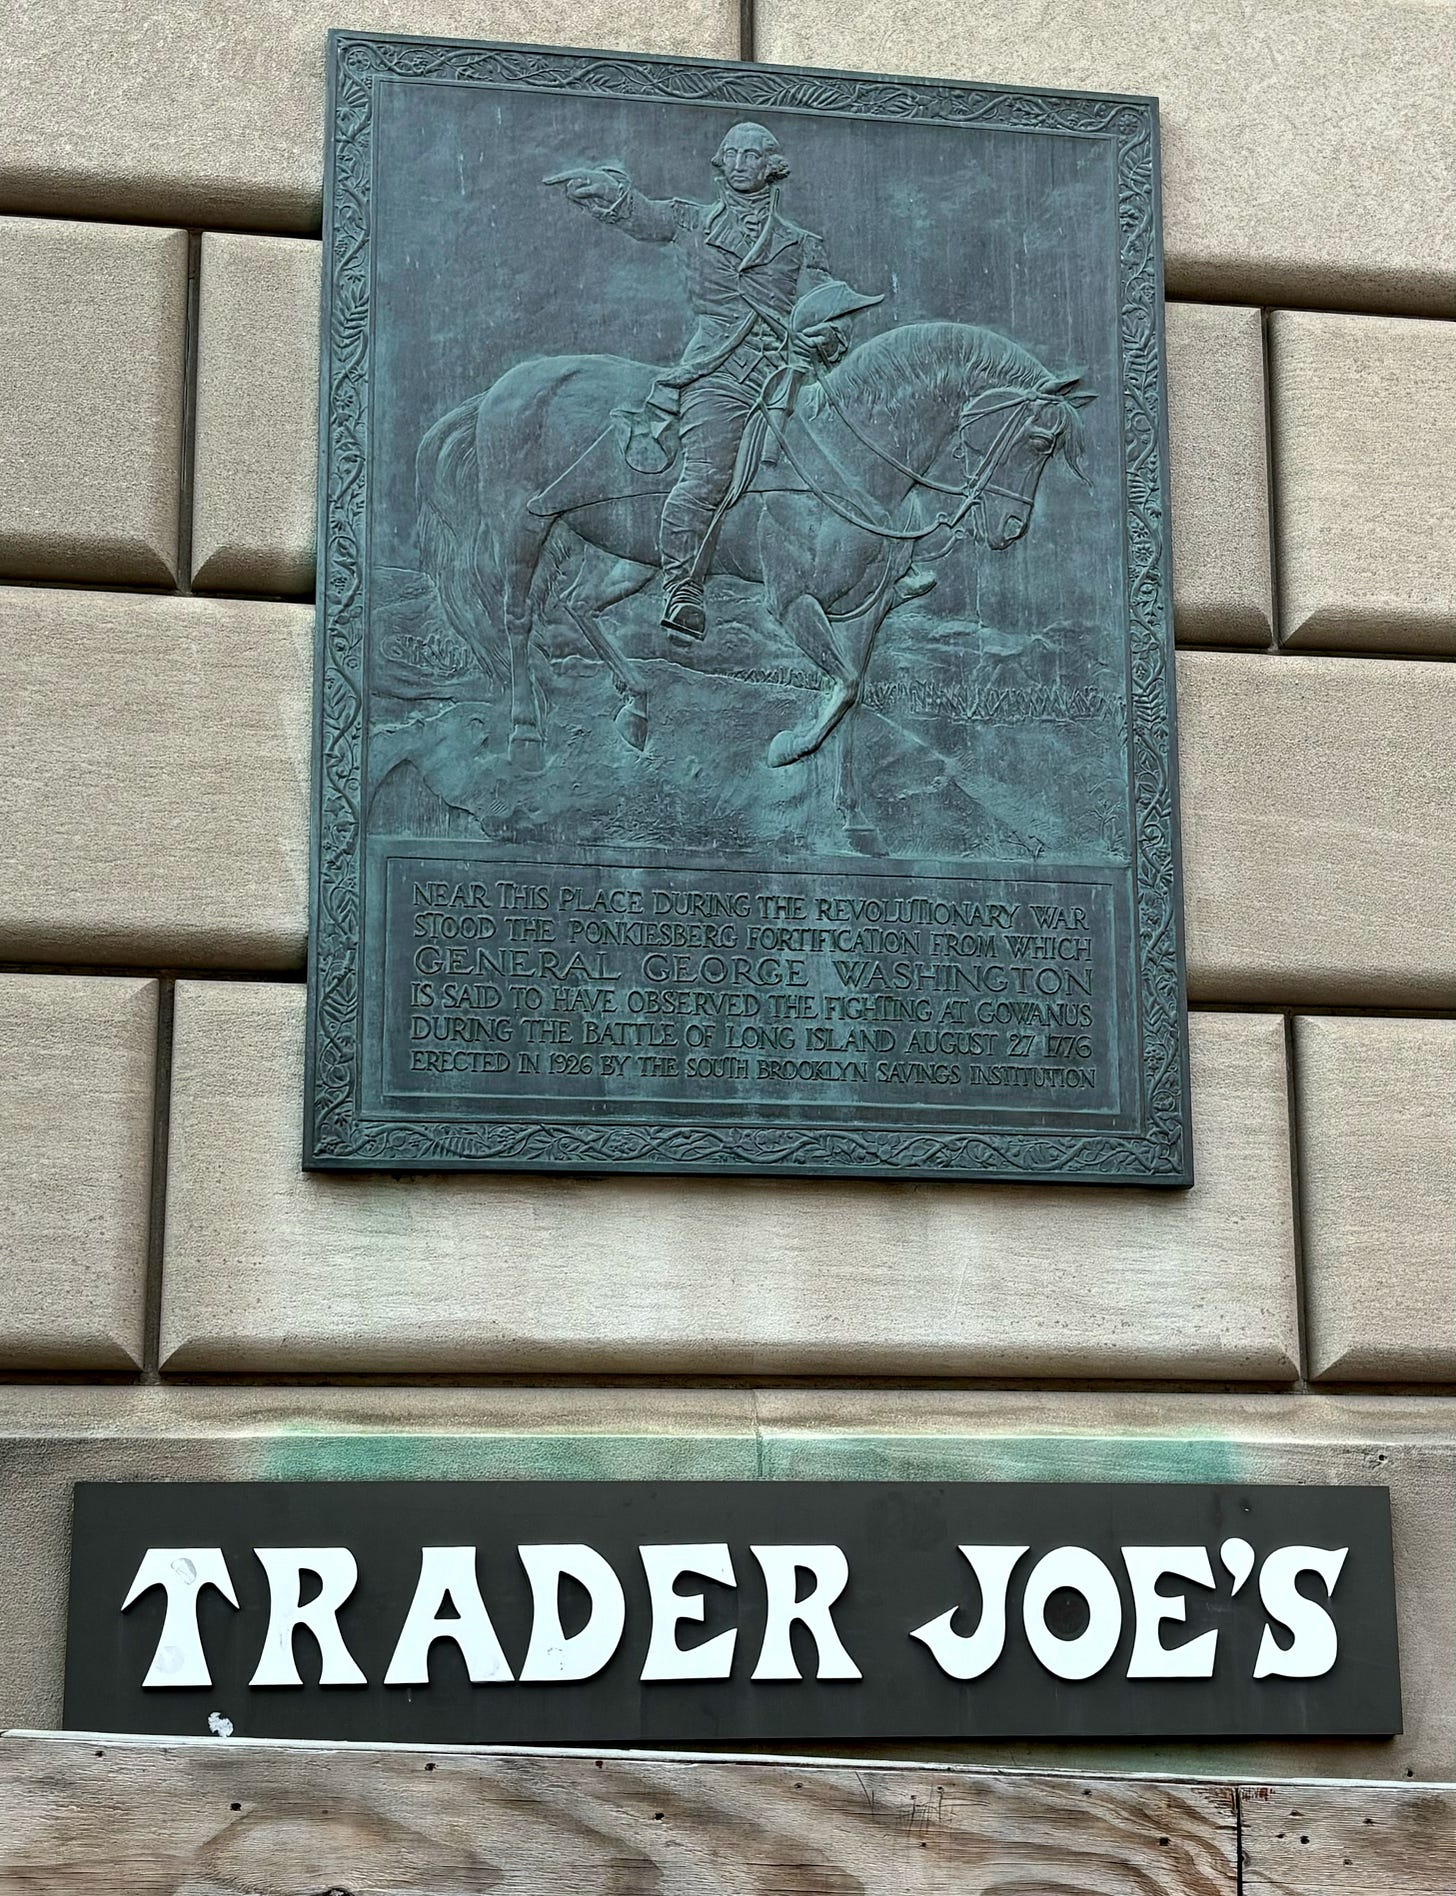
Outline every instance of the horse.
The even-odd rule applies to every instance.
[[[917,322],[869,337],[805,390],[791,415],[762,411],[763,458],[750,484],[720,518],[709,570],[763,585],[771,613],[828,682],[809,718],[773,736],[767,761],[778,768],[806,758],[823,744],[855,704],[877,633],[912,562],[964,536],[995,552],[1028,532],[1042,475],[1057,452],[1085,484],[1082,407],[1095,398],[1076,374],[1056,374],[1019,345],[989,329],[951,322]],[[420,444],[416,466],[421,554],[452,627],[511,692],[510,756],[519,767],[540,768],[543,732],[528,659],[534,622],[548,608],[562,612],[611,671],[620,694],[619,729],[638,750],[648,740],[647,678],[603,624],[603,613],[648,585],[658,568],[661,502],[674,474],[634,475],[622,455],[614,417],[639,411],[660,368],[614,356],[569,355],[525,360],[432,425]]]

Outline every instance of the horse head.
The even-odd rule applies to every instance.
[[[1094,391],[1082,388],[1077,373],[1048,379],[1035,388],[1002,387],[985,390],[963,404],[959,415],[957,456],[966,469],[980,532],[991,549],[1001,550],[1023,536],[1030,524],[1040,480],[1053,455],[1060,451],[1076,478],[1089,485],[1083,464],[1085,431],[1079,410],[1096,398]]]

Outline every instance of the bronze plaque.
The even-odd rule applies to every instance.
[[[1151,100],[338,32],[330,37],[310,1038],[304,1163],[315,1168],[481,1167],[1187,1182],[1191,1180],[1176,807],[1156,107]]]

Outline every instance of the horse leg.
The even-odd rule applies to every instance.
[[[613,561],[605,579],[586,601],[577,597],[583,568],[557,600],[588,644],[608,667],[623,701],[614,718],[619,733],[630,747],[639,752],[645,749],[648,732],[647,677],[640,664],[623,653],[601,623],[602,615],[612,606],[642,590],[652,579],[655,569],[624,558]]]
[[[512,763],[528,772],[542,769],[543,753],[540,713],[530,666],[530,645],[533,621],[532,590],[544,537],[540,531],[518,534],[513,544],[501,550],[499,568],[504,624],[510,659],[511,697],[511,727],[509,752]]]
[[[866,854],[878,853],[880,846],[878,830],[861,803],[859,778],[856,768],[856,752],[862,740],[854,721],[849,721],[842,735],[835,803],[844,821],[848,840],[855,849]],[[867,673],[878,632],[897,600],[887,573],[878,603],[870,616],[859,650],[856,667],[856,697]]]
[[[861,671],[842,650],[821,603],[811,595],[804,592],[777,616],[804,653],[830,678],[829,688],[808,720],[777,734],[768,748],[768,763],[778,768],[801,760],[817,750],[843,719],[857,698]]]

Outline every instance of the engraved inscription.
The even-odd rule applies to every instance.
[[[634,871],[606,864],[559,865],[542,878],[511,865],[394,857],[388,865],[389,951],[385,991],[398,999],[385,1021],[387,1093],[454,1091],[512,1111],[521,1099],[589,1101],[604,1094],[652,1104],[691,1099],[731,1106],[790,1103],[834,1116],[849,1104],[912,1116],[928,1109],[978,1116],[1045,1109],[1103,1113],[1117,1106],[1113,1050],[1116,931],[1112,888],[1106,884],[838,876]]]

